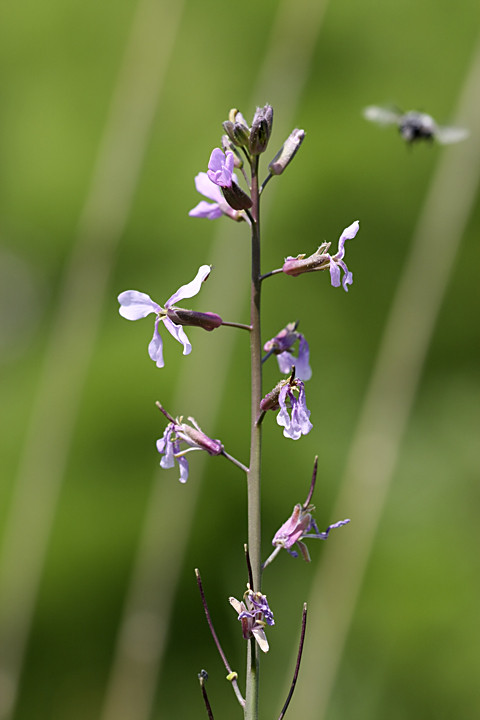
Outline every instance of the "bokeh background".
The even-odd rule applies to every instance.
[[[268,161],[294,127],[306,128],[307,138],[288,172],[269,183],[264,210],[263,271],[277,268],[287,254],[310,253],[358,218],[362,229],[346,250],[355,283],[348,294],[330,286],[328,274],[272,278],[264,283],[264,340],[296,318],[310,343],[314,374],[306,389],[314,430],[296,443],[284,439],[273,415],[264,422],[263,555],[275,531],[307,493],[314,456],[319,454],[319,476],[315,499],[320,529],[348,515],[353,522],[323,543],[310,541],[311,566],[281,553],[266,575],[264,585],[277,621],[269,633],[271,650],[262,665],[261,717],[277,718],[286,695],[299,636],[302,602],[309,599],[311,613],[303,668],[289,716],[318,720],[475,719],[480,713],[479,401],[479,210],[477,195],[480,76],[474,74],[480,29],[480,6],[473,0],[449,1],[247,0],[243,2],[131,0],[4,2],[0,7],[0,307],[1,421],[0,718],[14,720],[147,720],[205,717],[196,675],[204,667],[215,718],[242,717],[206,625],[192,569],[199,566],[217,631],[243,686],[244,642],[227,596],[243,593],[246,498],[243,474],[224,460],[193,454],[188,485],[179,485],[176,470],[159,471],[155,443],[166,425],[153,402],[160,399],[173,415],[194,415],[205,431],[246,463],[248,455],[248,339],[242,330],[189,331],[194,352],[186,359],[173,339],[165,337],[165,368],[159,371],[147,356],[152,319],[130,324],[118,315],[117,293],[130,288],[147,292],[161,304],[205,262],[216,268],[191,307],[220,313],[225,319],[248,323],[248,228],[223,218],[214,222],[187,217],[199,200],[192,180],[206,165],[231,106],[251,118],[256,104],[272,103],[277,111]],[[472,138],[458,147],[404,146],[394,128],[380,129],[361,119],[365,104],[389,104],[429,112],[440,122],[468,121]],[[384,384],[370,385],[383,350],[386,326],[392,328]],[[359,452],[368,477],[365,486],[352,480]],[[278,381],[276,363],[265,367],[265,392]],[[415,283],[398,295],[409,266]],[[362,426],[369,437],[370,451],[361,453]],[[416,242],[430,243],[428,256],[416,250]],[[446,225],[453,243],[439,242]],[[380,470],[369,487],[369,466]],[[391,316],[396,302],[404,324]],[[438,219],[439,248],[431,220]],[[414,361],[402,364],[411,346]]]

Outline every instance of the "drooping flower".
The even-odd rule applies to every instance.
[[[305,508],[301,504],[297,504],[294,508],[292,515],[279,529],[276,533],[272,541],[272,546],[285,548],[294,558],[298,557],[298,553],[290,548],[295,544],[297,544],[305,560],[310,563],[310,558],[308,549],[303,540],[306,538],[313,538],[326,540],[331,530],[347,524],[351,521],[348,519],[330,525],[325,532],[320,533],[314,519],[311,514],[315,509],[315,505],[309,505]]]
[[[353,277],[343,259],[345,254],[345,250],[344,246],[347,239],[353,239],[356,235],[359,229],[359,222],[357,220],[343,231],[339,239],[337,254],[332,256],[328,252],[331,243],[323,243],[314,254],[308,257],[304,253],[295,257],[291,256],[287,257],[283,266],[283,272],[292,276],[296,276],[307,272],[320,271],[325,270],[329,267],[331,278],[331,285],[338,288],[342,284],[344,290],[348,292],[348,285],[353,284]],[[343,277],[341,280],[341,268],[343,271]]]
[[[213,204],[202,200],[196,207],[189,211],[189,216],[209,219],[213,220],[225,215],[237,221],[244,220],[244,214],[240,211],[232,209],[225,200],[219,187],[209,179],[207,173],[201,172],[195,178],[196,191],[213,201]],[[234,173],[233,177],[235,181]]]
[[[288,383],[280,390],[279,397],[280,412],[277,416],[277,423],[284,428],[283,433],[285,437],[295,440],[310,432],[313,426],[309,419],[311,414],[306,405],[304,385],[302,381],[296,380],[294,385]],[[291,411],[290,416],[288,413],[287,402]],[[298,399],[296,396],[294,391],[298,391]]]
[[[213,313],[199,313],[179,308],[175,305],[178,301],[195,296],[210,273],[211,269],[210,265],[202,265],[193,281],[181,287],[168,299],[163,308],[151,299],[147,294],[132,290],[123,292],[117,297],[120,304],[119,313],[126,319],[135,320],[145,317],[151,313],[156,313],[154,334],[148,348],[149,355],[159,368],[164,367],[163,350],[163,343],[157,328],[161,320],[167,329],[175,339],[183,345],[183,354],[188,355],[192,348],[182,326],[199,326],[209,331],[219,327],[222,323],[221,317]]]
[[[214,440],[205,435],[194,419],[190,416],[188,419],[194,427],[182,422],[184,418],[180,417],[175,421],[170,422],[164,432],[163,437],[158,440],[156,444],[158,452],[163,456],[160,462],[161,467],[165,469],[174,467],[176,460],[180,469],[180,476],[179,480],[183,483],[187,481],[189,472],[189,464],[184,454],[196,450],[206,450],[211,456],[221,454],[223,450],[223,446],[219,440]],[[180,446],[181,441],[190,446],[185,450],[181,451]]]
[[[286,327],[279,332],[274,338],[265,343],[264,348],[265,352],[272,352],[276,355],[280,371],[285,374],[290,374],[295,366],[295,374],[300,380],[307,381],[312,377],[312,371],[309,362],[309,346],[304,336],[296,331],[297,323],[289,323]],[[299,340],[298,355],[294,356],[289,350]]]
[[[257,642],[261,650],[266,653],[269,649],[269,645],[264,630],[266,624],[273,626],[274,622],[273,614],[268,604],[266,596],[259,592],[253,592],[247,583],[247,590],[243,597],[243,601],[239,601],[232,597],[229,598],[229,602],[238,614],[238,619],[242,624],[243,637],[248,640],[253,636]]]
[[[280,409],[277,419],[277,423],[284,428],[283,433],[285,437],[296,440],[310,432],[313,427],[309,419],[311,414],[306,405],[304,383],[293,377],[293,371],[292,376],[288,379],[280,381],[275,388],[264,397],[260,403],[260,407],[261,411],[274,410]],[[288,410],[292,410],[289,416]]]

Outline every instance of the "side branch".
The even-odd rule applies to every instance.
[[[222,321],[222,325],[225,326],[234,327],[247,330],[251,332],[252,328],[250,325],[239,323],[232,322]]]
[[[231,683],[239,703],[243,708],[245,705],[245,701],[239,689],[236,677],[236,673],[232,671],[224,652],[221,646],[213,626],[205,596],[199,570],[195,568],[195,571],[197,582],[201,596],[202,602],[210,630],[218,651],[228,672],[228,678]]]
[[[300,641],[295,670],[290,690],[283,708],[279,716],[278,720],[282,720],[286,712],[289,705],[295,689],[296,684],[298,677],[299,670],[303,649],[305,637],[307,613],[307,603],[304,603],[303,608],[302,621],[302,625]]]
[[[228,454],[225,450],[222,450],[221,455],[222,455],[231,462],[242,470],[248,475],[249,469],[242,463],[232,456]]]
[[[283,272],[283,268],[280,268],[269,272],[265,274],[260,276],[259,280],[262,281],[267,278],[272,276],[275,275],[279,274]]]

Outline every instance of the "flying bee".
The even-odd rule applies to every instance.
[[[368,120],[382,125],[396,124],[401,135],[408,144],[422,140],[426,140],[431,141],[435,139],[441,144],[445,145],[455,143],[463,140],[467,138],[470,132],[466,129],[454,127],[442,126],[438,125],[430,115],[415,111],[410,111],[406,113],[375,106],[367,106],[363,112],[363,116]]]

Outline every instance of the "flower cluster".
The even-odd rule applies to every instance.
[[[188,480],[189,466],[184,454],[196,450],[206,450],[208,454],[213,456],[222,454],[224,448],[219,440],[213,440],[203,433],[200,427],[192,417],[187,418],[194,427],[182,422],[184,418],[180,417],[175,420],[170,421],[166,428],[162,438],[159,439],[156,444],[158,452],[163,456],[160,462],[161,467],[165,469],[174,467],[176,460],[180,469],[180,482],[184,483]],[[180,446],[181,441],[190,446],[185,450],[181,451]]]
[[[133,290],[123,292],[117,297],[120,304],[119,313],[128,320],[137,320],[155,312],[156,316],[154,334],[148,348],[149,355],[159,368],[164,367],[163,350],[163,344],[158,329],[160,320],[174,338],[184,346],[183,354],[188,355],[193,349],[182,326],[198,326],[210,331],[222,325],[222,319],[219,315],[212,313],[201,313],[177,308],[175,304],[181,300],[197,295],[201,288],[202,284],[209,276],[212,268],[208,265],[202,265],[193,281],[179,288],[166,302],[163,308],[151,299],[149,295]]]
[[[262,651],[266,653],[269,649],[269,645],[264,630],[266,623],[270,626],[274,626],[274,619],[273,614],[268,604],[266,596],[259,592],[255,592],[251,589],[249,584],[247,584],[247,590],[243,597],[243,601],[239,601],[233,597],[229,597],[229,602],[238,614],[238,620],[241,621],[243,636],[246,640],[254,637]]]

